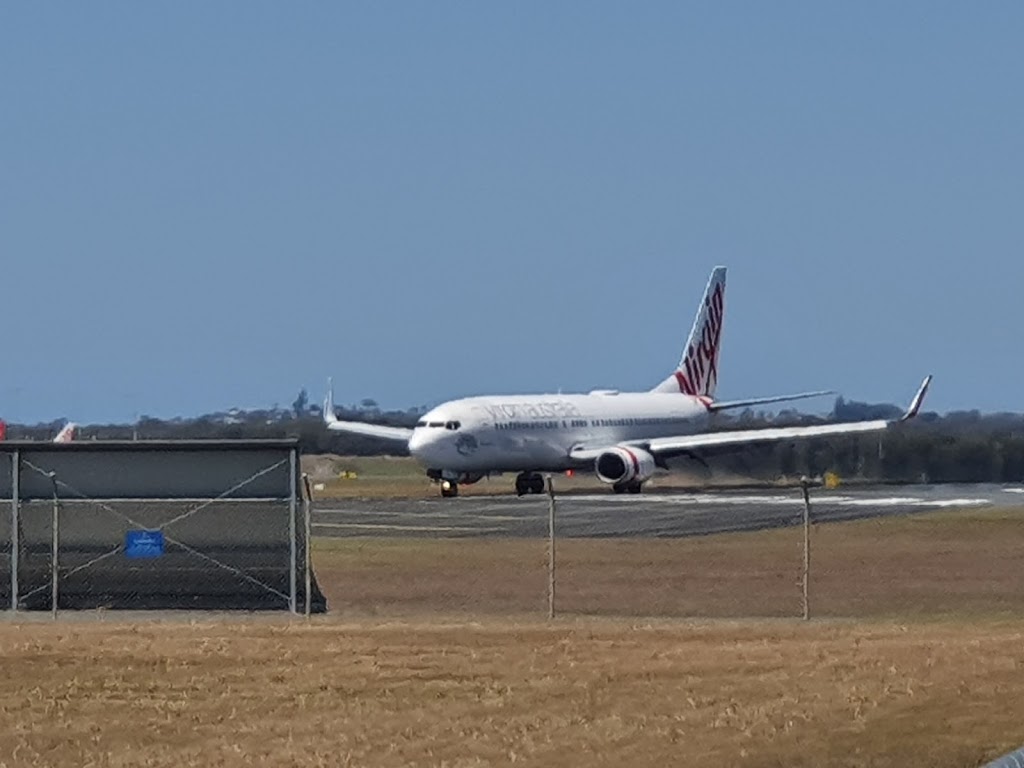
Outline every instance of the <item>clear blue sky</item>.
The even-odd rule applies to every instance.
[[[729,266],[719,395],[730,398],[834,387],[849,399],[903,403],[928,371],[935,374],[929,409],[1024,410],[1024,45],[1024,5],[1017,2],[929,3],[801,3],[7,3],[0,11],[0,211],[4,346],[0,380],[0,415],[10,421],[129,421],[135,411],[161,417],[291,402],[302,386],[318,401],[331,374],[339,403],[374,397],[385,407],[407,407],[469,394],[651,387],[673,369],[709,271],[716,263]]]

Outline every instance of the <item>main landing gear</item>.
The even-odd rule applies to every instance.
[[[442,479],[440,482],[441,490],[441,494],[443,498],[452,498],[458,496],[458,484],[454,481],[446,479]]]
[[[523,472],[516,477],[515,484],[515,489],[518,497],[528,493],[535,494],[540,494],[544,492],[544,479],[539,473],[531,472]]]
[[[617,483],[612,486],[614,492],[618,494],[626,493],[627,492],[633,494],[640,494],[642,487],[642,483],[637,481],[632,481],[624,483]]]

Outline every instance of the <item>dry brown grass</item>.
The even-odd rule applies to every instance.
[[[0,627],[0,651],[4,659],[0,689],[0,763],[9,766],[476,766],[491,765],[928,766],[934,768],[976,766],[1024,742],[1019,702],[1024,694],[1024,621],[937,625],[752,622],[630,624],[597,620],[539,623],[438,623],[348,624],[325,619],[312,622],[257,621],[228,624],[38,624]]]
[[[814,526],[812,537],[812,612],[817,616],[847,617],[1024,616],[1024,509],[939,513]],[[681,539],[566,539],[558,542],[558,609],[564,613],[615,616],[740,617],[780,617],[801,615],[802,527]],[[352,539],[316,540],[314,566],[332,610],[351,617],[366,616],[417,617],[441,615],[546,616],[547,544],[543,539]]]
[[[1022,511],[1010,510],[824,525],[815,530],[817,612],[853,618],[642,619],[637,614],[663,612],[701,616],[796,616],[799,610],[800,529],[685,540],[561,541],[559,599],[564,610],[633,614],[631,618],[566,617],[544,621],[544,541],[317,541],[318,578],[338,613],[305,621],[276,615],[197,622],[34,620],[20,625],[0,624],[0,766],[478,766],[524,764],[534,766],[924,766],[946,768],[977,766],[1024,743],[1024,618]]]

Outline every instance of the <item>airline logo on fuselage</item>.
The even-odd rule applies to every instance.
[[[705,308],[704,321],[698,337],[688,348],[681,368],[674,375],[682,393],[692,395],[706,395],[717,380],[717,363],[724,311],[723,285],[719,282],[715,287],[711,295],[705,299]]]
[[[455,443],[456,451],[461,455],[468,456],[475,452],[479,446],[478,441],[472,435],[464,433],[459,436]]]
[[[492,418],[517,420],[532,418],[537,419],[566,418],[577,417],[582,415],[578,407],[567,401],[553,401],[538,403],[504,403],[496,405],[485,405],[485,409]]]

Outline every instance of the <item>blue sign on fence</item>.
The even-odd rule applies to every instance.
[[[125,555],[129,558],[149,558],[158,557],[164,554],[164,539],[162,531],[142,530],[128,530],[125,536]]]

